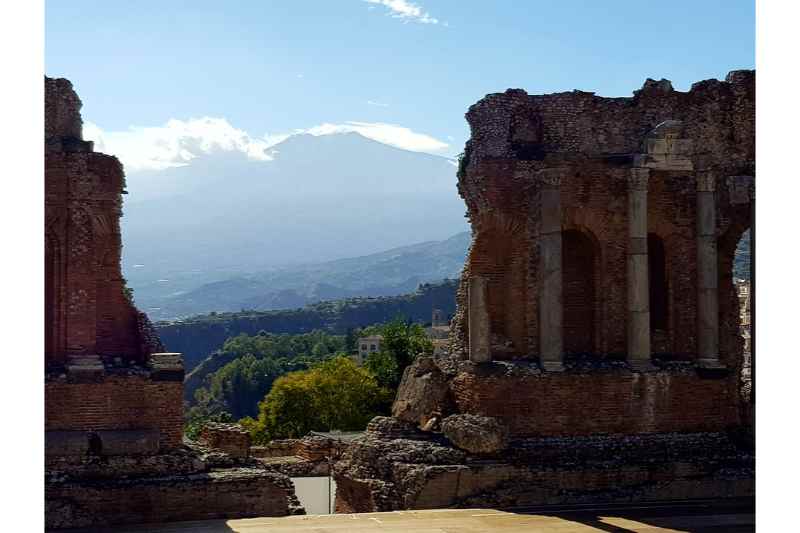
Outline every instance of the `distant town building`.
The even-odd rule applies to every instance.
[[[357,352],[355,359],[356,363],[360,365],[364,363],[369,354],[380,351],[381,343],[383,339],[382,335],[373,335],[375,336],[370,336],[359,338],[357,348]]]
[[[445,326],[449,327],[449,320],[443,310],[434,308],[432,312],[432,327]]]
[[[440,309],[433,308],[431,326],[426,329],[426,334],[433,343],[434,347],[434,354],[441,354],[445,352],[447,347],[450,334],[450,328],[449,317]]]

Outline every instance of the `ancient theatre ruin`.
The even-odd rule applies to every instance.
[[[755,148],[755,71],[732,71],[724,81],[712,79],[695,83],[688,92],[676,91],[668,80],[648,80],[632,97],[606,98],[580,91],[535,96],[518,89],[485,96],[465,115],[472,131],[459,168],[458,190],[466,203],[474,237],[463,272],[449,355],[418,359],[405,373],[390,418],[377,418],[337,465],[337,511],[359,511],[479,506],[508,507],[532,505],[712,498],[749,498],[753,496],[752,406],[744,394],[738,300],[732,277],[734,253],[742,234],[750,227],[754,204]]]
[[[266,471],[249,461],[218,452],[187,447],[183,442],[183,366],[180,354],[166,353],[145,314],[138,311],[129,298],[120,269],[121,240],[119,223],[125,174],[117,158],[93,151],[93,143],[82,139],[81,103],[68,80],[45,78],[45,361],[46,523],[48,528],[97,526],[122,523],[255,516],[277,516],[289,514],[297,505],[293,487],[287,476]]]

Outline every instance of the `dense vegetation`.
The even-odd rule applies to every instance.
[[[385,411],[393,391],[380,385],[376,379],[367,369],[360,367],[350,358],[343,354],[314,365],[309,370],[292,372],[277,379],[269,392],[259,406],[258,419],[246,418],[240,422],[251,432],[255,442],[263,442],[270,439],[302,436],[313,430],[354,430],[363,429],[372,417]]]
[[[204,421],[242,420],[257,441],[275,438],[299,437],[311,430],[346,430],[363,429],[367,421],[375,415],[388,413],[397,386],[405,368],[419,353],[432,353],[433,346],[420,325],[398,318],[389,323],[351,330],[345,335],[334,335],[321,331],[298,335],[261,333],[254,336],[241,334],[227,340],[218,355],[226,361],[216,370],[206,375],[194,393],[187,410],[186,435],[193,438]],[[370,355],[363,367],[358,367],[349,356],[359,336],[379,334],[385,336],[380,352]]]
[[[413,322],[430,323],[432,308],[438,308],[448,315],[455,314],[455,296],[458,280],[446,280],[435,284],[421,284],[415,293],[400,296],[375,298],[359,298],[322,302],[299,309],[276,311],[245,311],[237,313],[212,313],[178,321],[155,323],[159,335],[167,350],[183,354],[187,372],[191,371],[206,358],[220,349],[227,339],[241,334],[256,335],[260,332],[299,334],[319,330],[327,331],[333,334],[344,335],[348,330],[386,322],[401,314]]]

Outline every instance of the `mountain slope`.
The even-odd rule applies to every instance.
[[[184,293],[205,284],[279,266],[327,261],[343,257],[355,257],[376,251],[422,241],[443,239],[466,229],[463,201],[458,197],[454,164],[446,158],[398,149],[353,133],[318,136],[295,135],[274,146],[273,161],[251,161],[239,152],[217,152],[194,158],[187,166],[129,174],[123,221],[123,269],[140,303],[169,294]],[[297,304],[288,294],[278,302]]]
[[[168,319],[212,311],[266,310],[295,308],[319,301],[352,297],[389,296],[412,292],[421,284],[459,276],[470,241],[470,233],[463,232],[443,241],[432,241],[396,248],[375,254],[320,263],[278,268],[256,274],[239,276],[202,285],[195,289],[179,294],[142,298],[137,294],[137,301],[153,319]]]

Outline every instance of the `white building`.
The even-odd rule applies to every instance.
[[[380,335],[375,335],[359,338],[358,340],[356,362],[360,365],[362,365],[368,356],[372,353],[380,351],[381,343],[384,338]]]

